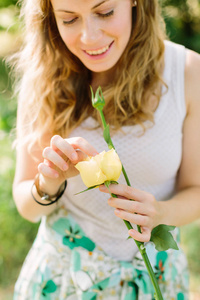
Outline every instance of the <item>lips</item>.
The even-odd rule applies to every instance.
[[[94,50],[84,50],[84,52],[92,56],[100,55],[103,54],[109,49],[113,42],[112,43],[108,45],[98,49]]]

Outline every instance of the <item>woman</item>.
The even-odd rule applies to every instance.
[[[21,72],[22,78],[18,85],[19,95],[17,130],[17,162],[13,190],[14,199],[21,216],[33,222],[42,221],[35,241],[23,267],[16,285],[14,299],[145,299],[153,299],[154,292],[144,264],[132,239],[127,240],[127,231],[121,219],[125,219],[142,227],[142,234],[134,230],[129,231],[129,235],[139,241],[148,242],[153,228],[160,224],[179,226],[191,222],[200,216],[200,159],[198,151],[200,144],[199,128],[200,122],[200,89],[198,80],[200,73],[200,55],[165,40],[164,26],[160,14],[157,0],[105,0],[78,0],[74,1],[66,0],[25,0],[21,12],[25,19],[25,39],[24,46],[18,57],[16,69]],[[84,194],[74,195],[85,188],[74,165],[88,156],[93,156],[106,148],[97,114],[91,106],[89,85],[95,90],[100,84],[106,100],[105,117],[111,126],[114,145],[134,187],[127,187],[121,178],[118,185],[110,186],[111,192],[117,194],[118,198],[109,198],[107,206],[107,189],[101,185],[100,192],[96,189]],[[187,263],[181,250],[175,251],[157,252],[150,242],[146,248],[161,288],[164,299],[188,299]],[[178,230],[173,234],[178,240]]]

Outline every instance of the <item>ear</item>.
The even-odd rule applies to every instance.
[[[137,2],[138,1],[134,0],[132,2],[132,7],[136,7],[137,6]]]

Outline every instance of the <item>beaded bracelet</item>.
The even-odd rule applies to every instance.
[[[39,190],[38,179],[39,181],[39,176],[37,175],[34,182],[31,190],[31,194],[34,200],[34,201],[43,206],[47,206],[51,205],[55,203],[61,198],[64,193],[67,186],[67,180],[65,180],[63,184],[60,187],[58,191],[55,195],[51,196],[46,193],[43,192]],[[49,203],[42,203],[37,200],[33,194],[33,190],[32,192],[33,186],[35,186],[38,194],[41,198],[42,201],[49,201]]]

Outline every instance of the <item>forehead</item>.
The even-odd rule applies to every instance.
[[[74,7],[75,8],[82,6],[83,7],[91,8],[91,9],[99,6],[105,3],[111,3],[115,2],[115,3],[123,1],[127,1],[125,0],[51,0],[52,6],[53,4],[54,9],[67,7],[72,8]]]

